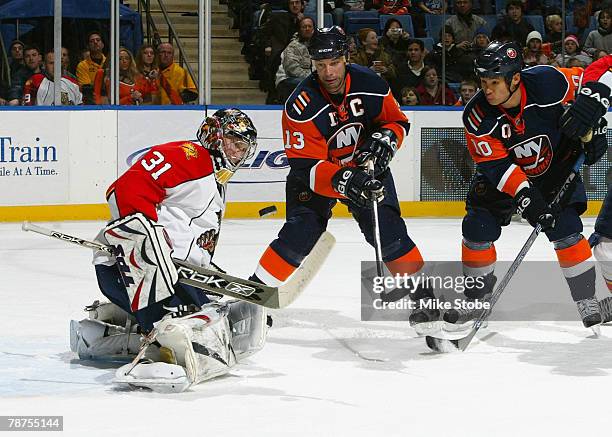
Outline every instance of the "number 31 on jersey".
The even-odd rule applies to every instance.
[[[172,166],[169,162],[165,162],[165,158],[161,152],[157,151],[153,151],[152,153],[155,157],[150,159],[148,162],[145,158],[141,160],[141,164],[145,170],[151,172],[151,176],[156,180],[166,171],[169,170]],[[158,166],[164,162],[163,166],[160,167]],[[157,168],[154,172],[153,170]]]

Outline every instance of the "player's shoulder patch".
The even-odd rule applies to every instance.
[[[564,74],[555,67],[546,65],[538,65],[523,70],[521,73],[521,80],[525,87],[530,101],[540,106],[550,106],[562,102],[570,87],[568,80]]]
[[[497,123],[497,117],[499,110],[488,104],[482,90],[479,90],[473,98],[468,103],[465,107],[462,116],[463,123],[468,132],[475,135],[482,135],[490,133],[494,128]]]
[[[318,88],[318,85],[313,75],[311,75],[301,82],[290,96],[285,103],[285,112],[289,118],[299,122],[307,121],[315,117],[324,107],[328,106],[328,102],[324,100]]]

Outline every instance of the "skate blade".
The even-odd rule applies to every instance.
[[[447,322],[443,323],[441,331],[441,335],[434,336],[450,340],[455,340],[463,338],[467,336],[471,331],[474,325],[474,320],[460,324],[455,324]],[[485,320],[482,324],[480,329],[488,328],[488,322]]]
[[[446,339],[427,336],[426,341],[427,346],[433,351],[439,353],[451,353],[460,351],[458,340],[450,340]]]
[[[601,336],[601,331],[600,326],[602,325],[594,325],[590,327],[591,331],[592,331],[595,338],[600,338]]]
[[[412,326],[415,331],[419,337],[424,337],[429,336],[436,337],[442,333],[442,326],[444,322],[440,321],[433,322],[419,323]]]

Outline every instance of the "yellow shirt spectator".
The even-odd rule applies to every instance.
[[[90,59],[86,59],[80,62],[77,66],[77,71],[76,69],[78,83],[81,86],[89,84],[89,85],[93,85],[96,74],[98,70],[102,68],[102,65],[107,58],[102,54],[102,60],[100,64]]]
[[[165,78],[167,83],[171,86],[174,91],[180,95],[185,90],[187,90],[197,94],[197,89],[191,77],[185,69],[174,63],[161,70],[161,75]],[[160,88],[161,102],[162,105],[173,104],[178,104],[169,97],[163,84]]]

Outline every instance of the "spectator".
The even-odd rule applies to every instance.
[[[148,96],[147,101],[151,100],[150,95],[152,91],[157,91],[156,83],[153,90],[151,83],[139,73],[132,55],[128,49],[121,47],[119,51],[119,105],[139,105],[143,103],[145,96]],[[94,98],[96,104],[108,104],[109,100],[111,83],[110,78],[109,61],[106,61],[104,69],[100,69],[97,73],[94,82]]]
[[[401,100],[401,90],[407,87],[415,88],[420,83],[423,71],[425,67],[424,61],[425,55],[425,50],[423,41],[415,39],[411,39],[408,44],[407,57],[407,62],[398,65],[396,79],[392,84],[393,93],[397,100]]]
[[[97,71],[101,69],[106,59],[105,55],[103,53],[104,43],[100,32],[94,31],[89,33],[86,40],[89,51],[89,58],[82,61],[77,65],[77,80],[82,89],[85,85],[87,87],[92,87]],[[89,99],[86,92],[84,90],[84,96],[86,101]]]
[[[364,0],[344,0],[343,5],[344,12],[345,11],[361,11],[365,10],[365,4]]]
[[[380,14],[393,15],[404,15],[408,14],[411,7],[411,0],[374,0],[373,4],[376,9],[377,7]]]
[[[524,62],[527,66],[543,65],[547,65],[550,63],[551,49],[551,44],[549,43],[545,45],[542,44],[542,37],[540,33],[536,31],[533,31],[528,34],[523,56]]]
[[[533,26],[523,18],[523,5],[521,0],[510,0],[506,6],[506,11],[507,15],[500,21],[499,20],[492,32],[492,39],[494,40],[507,41],[508,40],[516,42],[519,46],[523,46],[528,34],[534,30]]]
[[[352,62],[368,67],[389,82],[395,79],[396,75],[395,69],[391,57],[379,46],[376,32],[370,28],[359,29],[358,36],[362,46],[357,51],[357,53]]]
[[[544,40],[545,43],[553,43],[553,50],[559,50],[561,46],[562,34],[562,21],[561,16],[554,14],[546,17],[546,21],[545,22],[547,31]]]
[[[170,104],[179,105],[195,101],[198,97],[198,92],[193,80],[186,70],[174,63],[174,48],[172,44],[168,43],[163,43],[158,46],[158,50],[160,69],[160,88],[161,104],[164,105]]]
[[[348,51],[348,57],[349,57],[348,61],[352,63],[354,62],[353,60],[357,54],[357,45],[355,39],[353,35],[348,35],[347,37]]]
[[[152,104],[156,105],[160,103],[159,80],[159,61],[153,46],[149,44],[143,44],[139,50],[135,61],[138,72],[149,84],[150,93],[143,95],[143,104]]]
[[[423,81],[416,89],[419,100],[421,105],[443,105],[451,106],[455,104],[457,100],[452,90],[445,85],[440,83],[438,74],[436,68],[433,66],[426,66],[422,74],[423,76]],[[444,104],[443,101],[443,91],[444,93]]]
[[[285,102],[299,83],[312,72],[311,65],[311,58],[308,50],[308,46],[314,32],[314,21],[308,17],[304,17],[300,22],[300,27],[299,31],[286,48],[281,55],[282,61],[276,76],[276,88],[280,102]]]
[[[604,50],[599,50],[593,57],[593,61],[598,60],[604,57],[608,56],[608,52]]]
[[[417,0],[417,7],[422,13],[435,15],[439,15],[443,13],[446,9],[446,3],[442,0]]]
[[[65,74],[73,78],[78,81],[73,73],[71,66],[71,60],[70,56],[69,51],[66,47],[62,47],[61,50],[62,58],[62,68]]]
[[[432,64],[436,67],[438,71],[442,71],[443,55],[443,51],[445,51],[445,67],[446,81],[459,83],[464,79],[472,75],[473,69],[473,57],[465,50],[461,48],[455,43],[451,26],[444,26],[441,32],[441,43],[436,44],[432,53],[428,54],[425,60],[427,64]]]
[[[483,50],[490,44],[490,40],[486,28],[482,27],[475,31],[475,35],[473,41],[471,49],[473,58],[476,58],[480,53]]]
[[[595,55],[597,51],[604,50],[608,53],[612,53],[612,9],[604,9],[600,11],[598,18],[598,28],[590,32],[584,45],[585,52],[591,55]]]
[[[10,57],[7,71],[5,73],[10,79],[11,84],[13,83],[13,79],[19,70],[26,70],[23,51],[24,45],[20,40],[13,40],[9,48]],[[0,82],[0,106],[7,105],[9,104],[9,100],[13,100],[9,96],[9,81],[4,82]],[[18,104],[20,96],[16,96],[15,103],[13,104]]]
[[[41,65],[42,59],[39,48],[35,46],[26,46],[23,52],[24,61],[25,65],[16,69],[14,73],[11,77],[11,84],[6,94],[8,105],[13,106],[21,105],[24,92],[24,86],[27,80],[33,75],[41,72]]]
[[[48,106],[55,105],[54,70],[54,52],[51,51],[45,54],[45,69],[38,72],[31,76],[25,83],[22,101],[24,106],[31,106],[35,105],[42,106]],[[66,72],[62,65],[62,77],[60,82],[61,88],[61,105],[82,105],[82,95],[77,82],[75,78],[65,75]]]
[[[418,96],[415,87],[404,87],[401,91],[401,98],[400,102],[401,106],[415,106],[420,104]]]
[[[468,49],[475,35],[476,30],[482,27],[486,27],[486,21],[482,18],[472,13],[472,0],[456,0],[455,5],[456,14],[446,20],[445,25],[451,26],[453,35],[458,46],[464,50]]]
[[[16,70],[25,65],[24,60],[24,43],[17,39],[12,41],[9,50],[10,54],[9,69],[11,73]]]
[[[298,23],[303,18],[304,0],[287,0],[287,5],[288,11],[279,13],[272,14],[268,21],[262,26],[261,35],[265,56],[264,77],[262,83],[262,88],[269,92],[267,103],[275,103],[274,95],[275,85],[274,87],[276,73],[280,64],[280,56],[283,50],[287,47],[293,36],[299,29]]]
[[[460,97],[455,104],[455,106],[465,106],[469,101],[476,93],[478,90],[478,86],[475,80],[470,79],[468,80],[463,80],[460,85]]]
[[[429,14],[434,15],[439,15],[446,11],[446,2],[442,0],[416,0],[416,8],[413,9],[412,14],[413,25],[414,25],[416,36],[421,37],[426,37],[427,35],[425,31],[426,24],[425,23],[425,15]]]
[[[394,64],[397,65],[405,61],[404,57],[407,49],[410,36],[410,34],[403,29],[401,22],[394,18],[389,18],[385,24],[382,37],[379,42],[380,47],[388,54],[389,54]]]
[[[591,5],[590,1],[585,4],[576,4],[579,2],[574,2],[573,18],[573,22],[576,29],[574,33],[577,38],[579,42],[579,46],[583,46],[585,42],[589,32],[588,31],[590,26],[591,16]]]
[[[564,43],[565,55],[559,54],[555,59],[555,66],[565,67],[576,66],[585,67],[592,62],[592,58],[587,54],[580,50],[578,39],[575,35],[570,35],[565,38]]]
[[[324,0],[323,5],[324,9],[324,13],[330,13],[332,16],[334,25],[342,26],[343,22],[343,16],[344,12],[342,0]],[[308,15],[316,16],[317,12],[317,8],[318,0],[306,0],[303,12]]]

